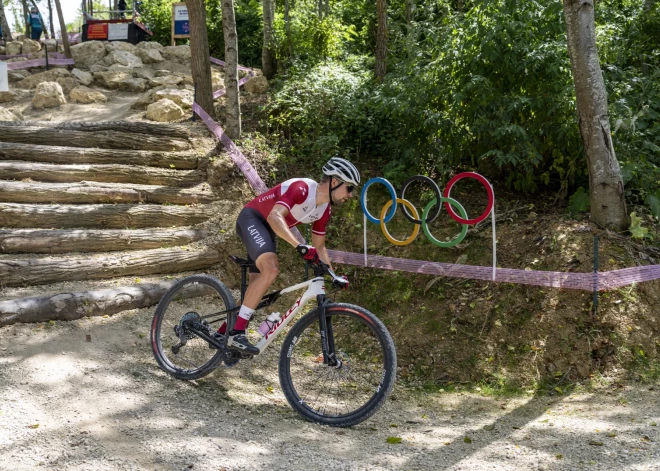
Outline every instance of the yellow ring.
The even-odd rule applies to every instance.
[[[382,209],[380,217],[380,225],[385,238],[391,243],[397,246],[406,246],[413,242],[417,236],[420,230],[420,226],[415,223],[413,234],[408,239],[401,241],[393,238],[388,231],[385,222],[384,222],[387,211],[393,203],[393,201],[389,200]],[[401,204],[408,208],[413,214],[414,219],[419,219],[418,213],[415,207],[407,200],[399,198],[396,199],[397,204]]]

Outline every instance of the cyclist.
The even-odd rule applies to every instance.
[[[250,280],[234,327],[228,334],[226,345],[230,349],[242,351],[251,354],[258,354],[259,350],[249,342],[245,335],[245,330],[256,307],[276,278],[279,272],[279,262],[276,253],[276,242],[278,236],[293,246],[304,259],[313,263],[320,260],[329,265],[330,261],[325,245],[326,225],[331,215],[331,205],[335,204],[342,205],[351,195],[360,182],[359,172],[350,161],[334,156],[323,167],[323,179],[319,182],[306,178],[294,178],[277,185],[246,204],[237,218],[236,231],[246,246],[249,260],[254,262],[256,266],[250,269]],[[290,229],[300,223],[312,223],[312,245],[300,244]],[[214,336],[219,337],[226,334],[226,323],[223,324]],[[349,281],[344,277],[346,288]]]

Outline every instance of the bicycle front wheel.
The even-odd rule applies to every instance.
[[[348,427],[364,421],[376,412],[383,404],[393,387],[396,375],[396,352],[391,336],[381,321],[372,313],[358,306],[347,304],[329,304],[325,309],[328,341],[339,362],[335,367],[324,363],[320,325],[320,313],[319,308],[307,314],[291,328],[282,346],[279,363],[279,372],[281,387],[290,405],[305,418],[313,422],[340,427]]]
[[[219,326],[218,322],[226,320],[227,314],[210,317],[218,325],[212,326],[203,317],[235,308],[235,302],[230,290],[220,281],[208,275],[193,275],[179,281],[165,294],[156,308],[151,327],[151,343],[154,356],[161,368],[170,375],[179,379],[188,380],[198,379],[212,372],[224,358],[224,352],[216,349],[204,340],[191,331],[190,326],[211,336]]]

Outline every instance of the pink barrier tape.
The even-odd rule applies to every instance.
[[[537,271],[503,268],[496,268],[496,282],[502,282],[559,288],[593,291],[603,291],[645,281],[660,279],[660,265],[635,267],[600,273],[572,273]],[[493,267],[473,266],[397,258],[362,254],[332,250],[327,250],[333,262],[343,264],[423,274],[489,281],[493,281]],[[222,129],[197,103],[193,103],[193,111],[199,116],[209,129],[224,145],[233,161],[245,176],[251,186],[258,195],[267,191],[267,187],[254,168],[233,142]],[[291,228],[299,241],[304,241],[301,234],[296,228]]]
[[[46,66],[46,59],[44,58],[32,60],[17,62],[7,63],[7,70],[16,70],[35,67]],[[74,65],[74,60],[72,59],[49,59],[49,65]]]
[[[222,60],[211,57],[210,58],[210,62],[217,65],[224,66],[227,64]],[[245,71],[254,72],[253,69],[246,67],[238,65],[238,69],[241,70]]]

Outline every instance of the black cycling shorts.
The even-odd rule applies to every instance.
[[[277,236],[264,218],[256,209],[250,208],[243,208],[237,219],[236,226],[236,232],[247,248],[248,260],[255,262],[260,255],[267,252],[276,253],[276,244]],[[261,273],[255,265],[249,269],[250,273]]]

